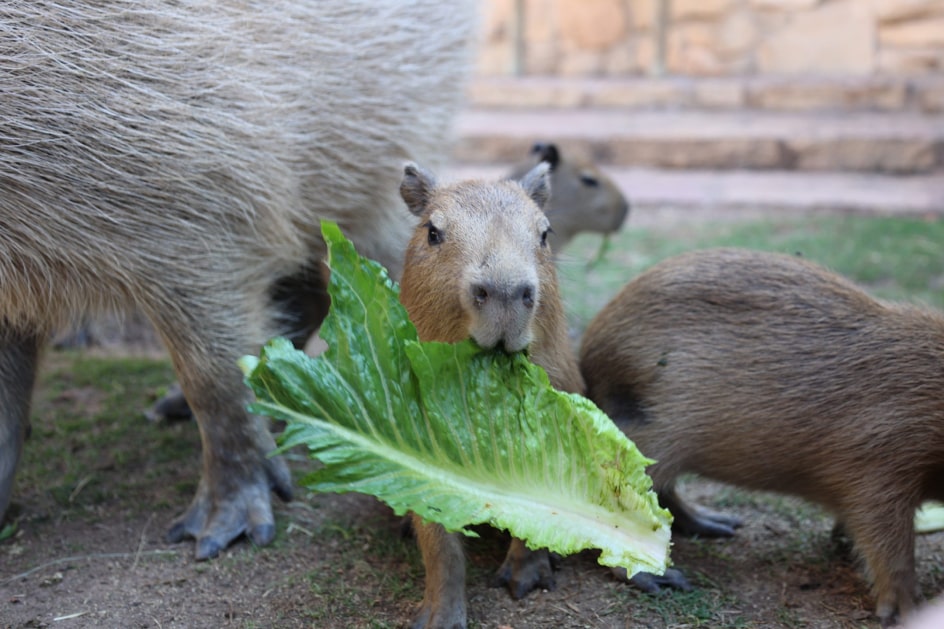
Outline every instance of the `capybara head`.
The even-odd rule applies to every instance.
[[[423,340],[455,342],[471,337],[485,349],[500,346],[508,352],[526,348],[535,336],[534,321],[540,309],[543,287],[554,280],[549,242],[550,222],[542,210],[549,197],[548,165],[541,163],[518,181],[469,181],[439,186],[432,174],[413,164],[406,165],[400,189],[401,195],[412,213],[420,219],[408,246],[401,286],[401,299]]]
[[[545,210],[551,224],[553,234],[551,238],[555,251],[560,251],[577,233],[588,232],[608,234],[619,230],[629,213],[629,203],[616,183],[591,162],[574,156],[565,157],[559,147],[552,143],[535,143],[531,150],[531,160],[548,163],[550,170],[550,179],[553,192]],[[515,170],[516,175],[521,175],[529,165]]]

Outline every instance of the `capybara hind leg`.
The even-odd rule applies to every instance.
[[[234,340],[244,335],[254,338],[251,322],[261,320],[240,309],[240,305],[252,303],[249,297],[228,290],[225,294],[218,294],[212,313],[200,308],[202,302],[191,303],[189,308],[175,310],[177,317],[171,321],[164,321],[159,314],[153,319],[170,352],[181,386],[199,424],[203,446],[203,467],[197,493],[186,513],[174,523],[168,535],[171,542],[191,537],[197,541],[195,555],[197,559],[211,558],[242,534],[246,534],[256,544],[265,545],[274,538],[275,528],[271,504],[270,489],[286,501],[292,498],[291,478],[287,466],[280,457],[269,457],[276,446],[264,419],[249,414],[246,407],[249,397],[236,361],[250,346]]]
[[[874,497],[844,515],[845,529],[851,537],[858,553],[864,561],[868,572],[873,582],[873,589],[876,599],[876,613],[885,628],[893,626],[913,610],[916,593],[914,549],[915,535],[913,523],[914,508],[904,509],[900,501],[894,504],[877,504]]]
[[[505,559],[502,565],[496,574],[495,581],[497,585],[506,585],[514,599],[520,599],[536,588],[553,590],[556,586],[549,553],[546,549],[530,550],[521,539],[513,538]]]
[[[706,537],[731,537],[742,524],[739,518],[715,512],[686,503],[677,495],[675,487],[659,490],[659,500],[661,505],[672,513],[673,517],[672,529],[674,533],[691,537],[695,536]]]
[[[37,337],[0,328],[0,521],[2,521],[11,498],[15,474],[25,438],[29,429],[30,400],[34,384],[40,343]]]
[[[423,600],[420,608],[411,625],[411,629],[465,629],[467,625],[467,612],[465,594],[465,559],[461,542],[456,534],[450,534],[439,524],[423,522],[421,518],[414,514],[412,518],[413,527],[421,552],[424,564],[426,581]]]

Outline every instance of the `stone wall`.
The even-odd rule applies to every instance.
[[[488,8],[478,72],[484,76],[550,75],[584,77],[680,76],[701,77],[818,76],[874,77],[879,76],[924,76],[944,73],[944,0],[485,0]]]

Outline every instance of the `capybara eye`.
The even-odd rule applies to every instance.
[[[580,175],[580,180],[583,185],[589,187],[594,187],[594,188],[599,186],[599,180],[595,177],[591,175],[585,174]]]
[[[428,230],[428,245],[435,246],[441,244],[443,241],[442,233],[430,222],[428,222],[424,225]]]

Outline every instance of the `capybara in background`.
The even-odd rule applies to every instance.
[[[944,498],[944,316],[934,310],[876,300],[847,280],[812,263],[792,256],[732,249],[691,252],[661,262],[631,281],[590,323],[583,338],[580,359],[589,397],[611,416],[646,455],[658,461],[649,470],[664,506],[670,509],[682,531],[707,535],[731,535],[736,521],[683,504],[673,487],[679,473],[690,472],[748,488],[795,494],[829,508],[853,542],[873,582],[879,618],[888,626],[913,607],[916,593],[914,566],[914,514],[922,500]]]
[[[554,387],[569,392],[583,392],[583,384],[569,338],[548,236],[549,222],[541,209],[548,201],[549,185],[546,163],[538,165],[518,181],[487,182],[476,180],[438,186],[432,174],[411,164],[406,167],[400,191],[409,209],[419,219],[406,253],[400,297],[422,341],[457,342],[471,337],[484,348],[498,347],[510,352],[528,349],[531,360],[545,369]],[[426,579],[424,599],[413,628],[449,628],[466,626],[465,564],[462,546],[457,534],[449,534],[438,524],[426,523],[414,515],[413,525],[424,560]],[[553,587],[553,575],[547,550],[530,551],[522,540],[514,539],[497,579],[508,585],[513,596],[519,599],[535,587]]]
[[[0,38],[4,43],[0,87],[0,514],[8,507],[16,464],[28,426],[29,401],[41,348],[50,334],[87,313],[136,307],[151,320],[169,351],[183,390],[198,419],[203,443],[203,469],[196,497],[168,534],[171,539],[196,538],[196,558],[211,557],[244,532],[257,544],[269,543],[275,532],[269,489],[288,499],[293,489],[283,460],[266,456],[275,446],[264,422],[246,413],[247,393],[236,360],[272,336],[312,322],[291,321],[282,305],[306,282],[318,294],[324,245],[318,232],[321,218],[337,221],[361,251],[398,273],[412,227],[397,192],[399,165],[410,159],[439,163],[447,149],[452,119],[460,103],[476,10],[473,2],[445,3],[438,0],[300,0],[173,2],[166,0],[51,1],[7,2],[0,7]]]
[[[551,169],[551,196],[544,211],[551,223],[550,239],[555,252],[559,253],[579,232],[594,232],[606,235],[619,230],[629,213],[629,203],[616,183],[591,162],[577,158],[564,158],[563,153],[554,143],[536,143],[531,150],[532,162],[514,167],[509,178],[520,178],[537,163],[543,161],[548,163]]]

